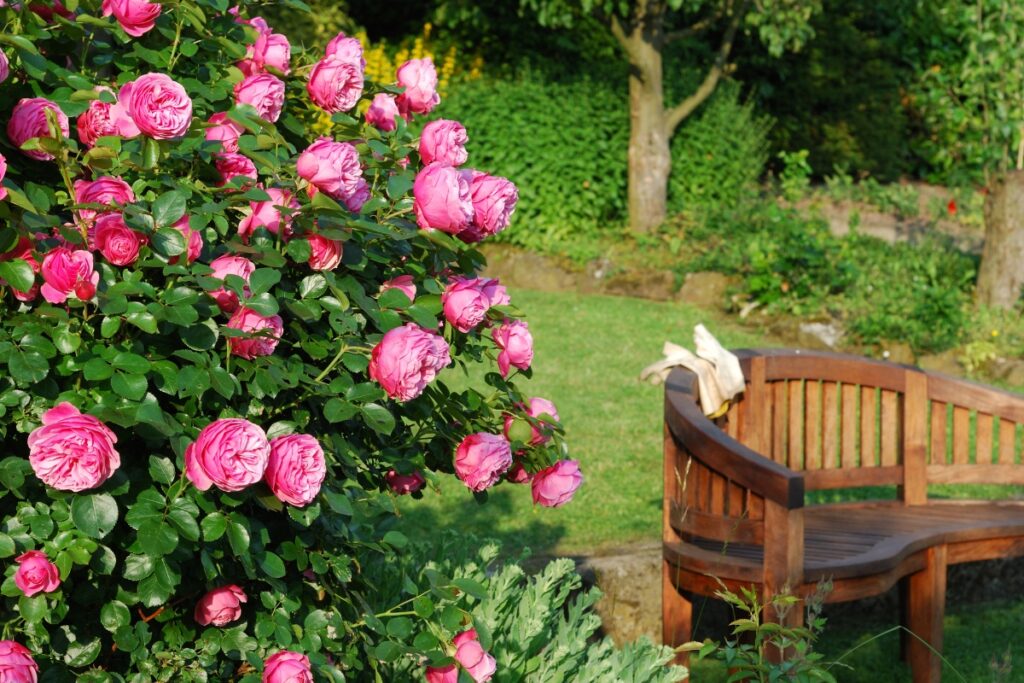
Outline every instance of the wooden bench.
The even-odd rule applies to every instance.
[[[740,350],[739,355],[747,387],[724,416],[713,421],[703,415],[698,404],[696,375],[681,369],[673,370],[666,383],[663,530],[663,638],[673,647],[691,639],[692,594],[713,595],[722,582],[731,590],[753,585],[764,597],[786,590],[806,597],[822,579],[834,581],[826,602],[847,601],[884,593],[899,582],[906,627],[941,652],[947,565],[1024,554],[1024,502],[929,499],[928,484],[1024,484],[1024,467],[1019,464],[1024,407],[1023,396],[912,367],[838,354],[784,350]],[[896,485],[895,500],[804,505],[807,490]],[[904,654],[911,666],[915,683],[940,681],[941,660],[916,638],[905,638]],[[802,611],[794,608],[786,619],[800,622]]]

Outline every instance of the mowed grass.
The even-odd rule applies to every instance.
[[[693,327],[702,322],[728,347],[764,345],[762,339],[712,314],[688,305],[605,296],[511,290],[512,302],[525,311],[535,343],[534,378],[520,385],[529,395],[546,397],[556,403],[573,457],[579,460],[586,480],[572,502],[557,510],[533,506],[529,487],[504,484],[491,491],[487,504],[478,505],[464,485],[453,476],[443,478],[439,495],[428,491],[422,500],[403,498],[398,504],[404,518],[400,528],[413,535],[445,527],[502,539],[509,552],[527,546],[534,552],[570,554],[660,538],[662,482],[662,387],[638,381],[641,368],[661,358],[661,345],[668,339],[692,349]],[[441,380],[458,385],[466,381],[453,369],[441,374]]]

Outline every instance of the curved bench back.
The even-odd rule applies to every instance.
[[[666,385],[665,510],[666,540],[695,536],[734,543],[765,543],[765,506],[793,510],[802,507],[804,490],[898,484],[901,497],[906,504],[925,504],[928,483],[977,483],[1024,484],[1024,467],[1019,467],[1024,416],[1024,396],[908,366],[841,354],[787,350],[738,350],[747,388],[724,416],[713,421],[702,415],[697,402],[695,375],[683,370],[673,371]]]

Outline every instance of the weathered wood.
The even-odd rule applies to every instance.
[[[926,550],[926,565],[923,570],[910,575],[908,584],[907,627],[914,635],[908,642],[907,650],[914,683],[937,683],[941,678],[942,663],[939,654],[942,648],[943,624],[946,584],[946,545],[936,545]]]
[[[860,468],[848,470],[818,470],[804,472],[804,484],[806,490],[819,490],[868,486],[899,485],[903,483],[904,471],[901,466],[895,465],[884,467]]]
[[[881,413],[880,417],[881,435],[881,466],[896,466],[899,461],[899,435],[900,431],[899,408],[899,394],[893,391],[881,390]]]
[[[840,427],[839,402],[839,389],[837,384],[833,382],[825,382],[822,390],[823,412],[822,440],[823,458],[823,464],[826,469],[830,469],[838,467]]]
[[[771,421],[770,397],[765,378],[765,359],[759,356],[750,360],[747,375],[750,381],[749,388],[749,394],[745,400],[749,405],[749,417],[750,427],[745,444],[754,451],[763,454],[769,452]]]
[[[782,506],[767,500],[766,504],[764,526],[765,530],[763,572],[763,599],[766,605],[771,596],[796,590],[803,582],[804,518],[802,509],[788,510]],[[801,610],[791,610],[786,621],[798,626]],[[766,619],[777,623],[780,617],[772,610],[766,607]]]
[[[1016,437],[1016,423],[1001,418],[999,424],[999,463],[1007,465],[1015,463]]]
[[[933,400],[931,404],[931,416],[929,460],[929,464],[947,464],[947,438],[947,405]]]
[[[786,429],[787,425],[786,418],[787,402],[786,381],[772,383],[772,460],[784,465],[787,459],[786,446]]]
[[[906,391],[904,397],[903,426],[903,465],[904,469],[903,484],[901,491],[903,502],[908,505],[921,505],[927,503],[927,482],[926,465],[928,405],[927,392],[927,375],[916,372],[907,372]]]
[[[964,465],[969,463],[969,444],[970,414],[968,409],[962,406],[955,406],[953,412],[953,464],[960,465]]]
[[[995,462],[993,458],[993,431],[994,421],[991,415],[978,412],[976,420],[976,429],[975,462],[980,465],[987,465]]]
[[[805,383],[804,402],[804,470],[814,470],[822,468],[821,432],[822,428],[822,386],[820,382],[808,379]]]
[[[844,383],[841,390],[842,396],[842,451],[841,458],[842,468],[847,469],[857,468],[858,454],[855,448],[858,434],[857,409],[859,394],[858,388],[854,384]]]
[[[727,508],[726,513],[729,517],[734,518],[745,517],[746,513],[745,504],[746,490],[735,482],[729,481],[727,492]]]
[[[928,482],[941,484],[950,483],[973,484],[982,483],[1016,485],[1024,484],[1024,468],[1014,465],[998,465],[954,464],[950,465],[928,465],[927,470]]]
[[[725,507],[725,503],[727,480],[721,475],[711,471],[710,484],[710,501],[706,511],[714,515],[724,516],[726,511]]]
[[[861,391],[860,421],[861,425],[860,430],[861,457],[860,462],[860,467],[874,467],[876,463],[876,392],[874,387],[862,386]]]
[[[804,469],[804,387],[802,381],[790,381],[787,386],[789,404],[787,410],[787,434],[788,468],[797,471]]]

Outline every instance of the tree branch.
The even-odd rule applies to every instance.
[[[614,14],[611,15],[609,20],[611,31],[614,36],[628,55],[630,52],[630,40],[620,20]]]
[[[708,98],[714,91],[721,77],[725,72],[726,65],[729,55],[734,44],[737,31],[742,20],[745,15],[749,0],[745,0],[738,4],[727,29],[714,61],[703,81],[694,93],[666,112],[666,127],[670,133]]]
[[[666,45],[676,41],[691,38],[705,31],[721,18],[721,12],[696,22],[687,28],[666,33],[664,39]]]

